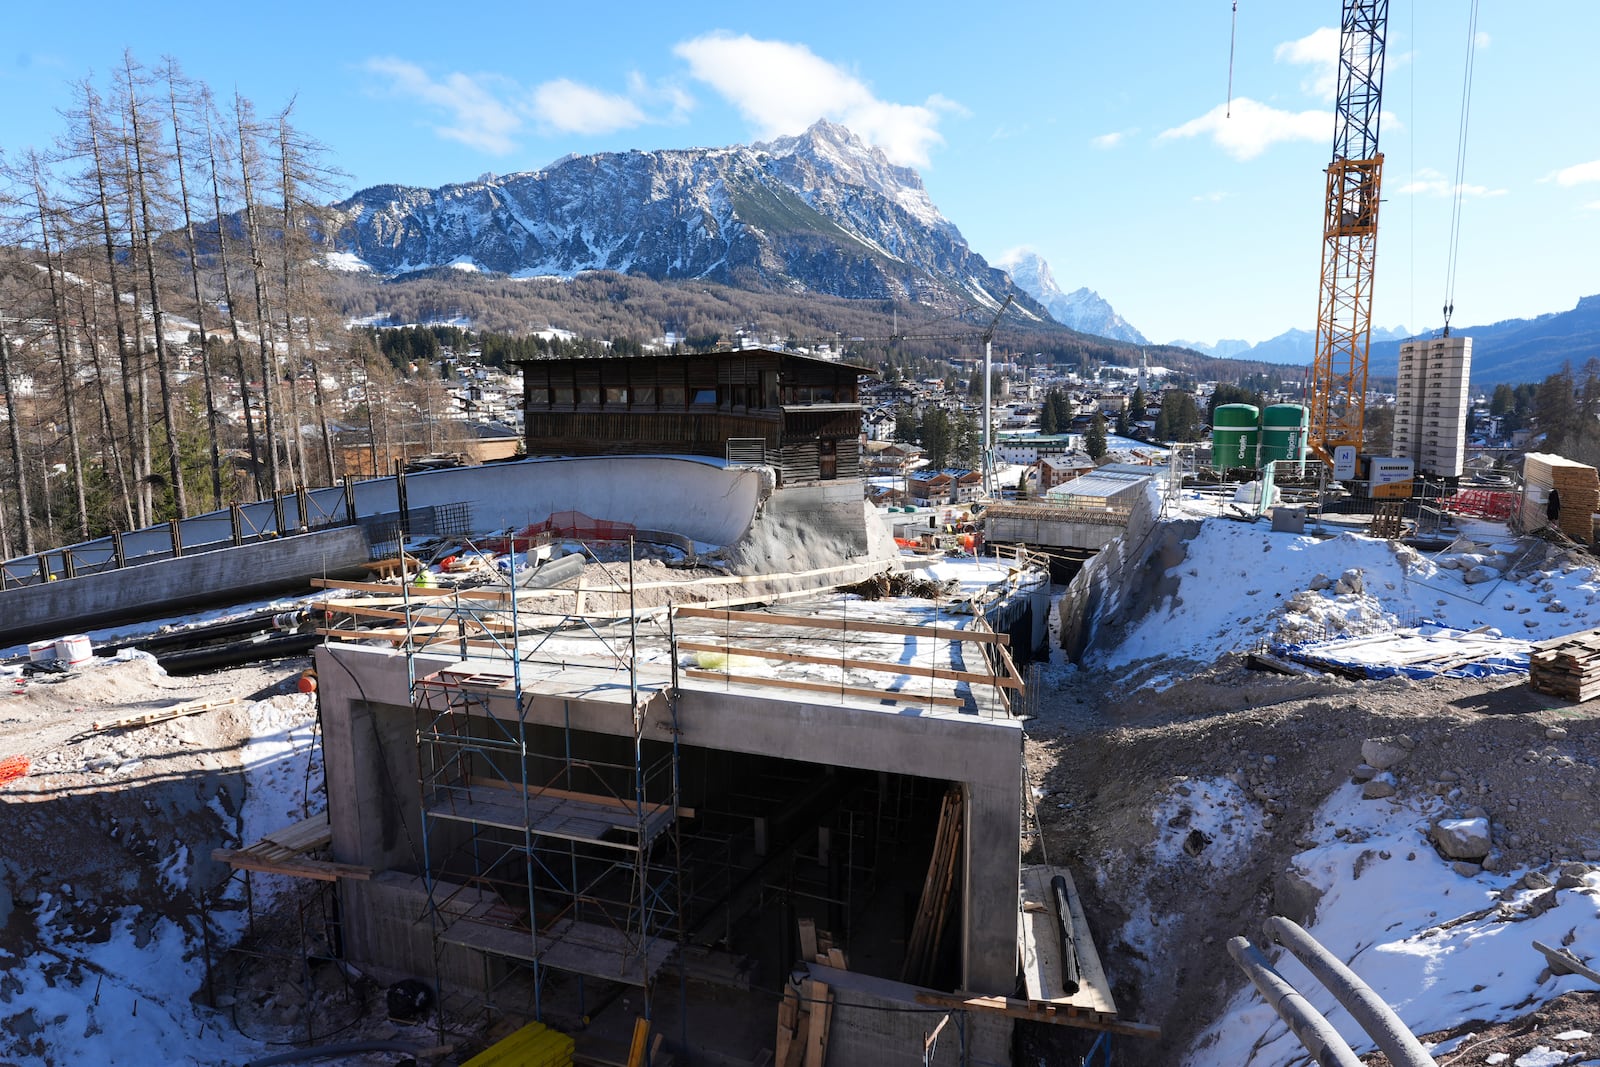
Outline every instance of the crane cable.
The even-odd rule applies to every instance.
[[[1230,31],[1230,49],[1228,67],[1228,79],[1227,102],[1225,114],[1225,118],[1231,118],[1231,102],[1237,27],[1237,0],[1232,1],[1232,23]]]
[[[1443,309],[1443,337],[1449,337],[1450,319],[1454,310],[1454,298],[1460,234],[1460,225],[1464,195],[1464,172],[1477,32],[1478,0],[1472,0],[1470,12],[1457,147],[1457,156],[1453,182],[1453,204],[1446,273],[1446,291]]]

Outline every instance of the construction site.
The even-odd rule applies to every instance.
[[[1161,448],[1162,461],[1089,467],[1038,502],[995,497],[986,395],[982,471],[942,474],[951,502],[881,511],[864,498],[861,387],[871,368],[776,348],[523,362],[524,461],[363,477],[0,561],[0,905],[0,1064],[189,1063],[731,1065],[1249,1065],[1600,1065],[1600,597],[1600,472],[1563,455],[1529,450],[1476,489],[1464,470],[1472,340],[1446,335],[1402,348],[1391,455],[1367,451],[1367,362],[1382,160],[1377,148],[1387,0],[1343,4],[1334,153],[1327,174],[1317,346],[1305,403],[1219,405],[1209,446]]]

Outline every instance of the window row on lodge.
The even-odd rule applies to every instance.
[[[539,361],[522,364],[527,408],[614,407],[636,410],[668,410],[694,408],[757,409],[858,402],[853,374],[858,370],[850,367],[851,380],[808,381],[772,368],[751,367],[737,362],[709,358],[672,360],[565,360]]]

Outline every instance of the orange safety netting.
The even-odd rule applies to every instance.
[[[1441,503],[1444,510],[1454,514],[1498,520],[1509,518],[1516,511],[1517,493],[1477,489],[1459,490],[1451,497],[1444,498]]]
[[[0,760],[0,785],[25,776],[28,772],[30,764],[28,759],[24,757],[9,757]]]
[[[542,522],[530,524],[511,537],[491,538],[479,543],[480,550],[498,554],[524,551],[548,540],[562,538],[588,542],[625,540],[634,535],[637,529],[634,524],[593,518],[579,511],[569,510],[555,513]]]

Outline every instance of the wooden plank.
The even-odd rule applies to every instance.
[[[296,853],[293,858],[275,859],[256,853],[250,849],[215,849],[212,853],[213,860],[227,864],[235,869],[329,881],[345,878],[369,880],[373,873],[371,867],[308,859]]]
[[[1552,948],[1535,939],[1531,945],[1547,959],[1552,974],[1559,974],[1575,973],[1600,986],[1600,973],[1586,965],[1568,950]]]
[[[817,938],[814,919],[803,918],[798,921],[801,958],[807,961],[813,960],[817,954]]]
[[[943,668],[891,663],[885,661],[849,659],[710,642],[680,640],[676,646],[683,651],[701,651],[734,656],[745,656],[779,661],[822,665],[873,672],[932,678],[989,685],[1005,688],[1017,688],[1021,683],[1006,676]]]
[[[1158,1026],[1113,1018],[1079,1009],[1071,1005],[1060,1005],[1005,997],[968,995],[921,989],[915,995],[916,1002],[938,1008],[996,1014],[1019,1019],[1150,1039],[1159,1039],[1161,1032]]]
[[[718,621],[829,629],[837,631],[855,631],[907,636],[921,636],[936,640],[971,641],[1009,646],[1009,636],[985,630],[867,621],[821,616],[798,617],[751,611],[739,611],[680,605],[673,612],[680,617],[706,618]]]
[[[627,1067],[644,1067],[650,1032],[650,1021],[639,1016],[635,1022],[629,1054],[627,1061]]]
[[[327,846],[331,841],[331,826],[326,812],[320,812],[285,828],[265,834],[262,840],[293,851],[304,852]]]
[[[607,795],[565,790],[548,786],[529,785],[528,789],[531,795],[557,797],[586,803],[619,808],[630,813],[637,813],[638,809],[634,801]],[[485,776],[468,776],[464,784],[469,787],[486,786],[520,791],[521,786],[512,782]],[[642,807],[646,816],[668,810],[668,805],[661,803],[647,803]],[[679,806],[677,813],[680,818],[694,818],[697,809]]]
[[[200,701],[181,703],[150,712],[125,716],[110,720],[91,722],[91,729],[98,731],[110,730],[157,723],[201,712],[238,704],[237,697],[218,701]]]
[[[814,980],[808,980],[811,990],[811,1000],[810,1025],[805,1048],[804,1067],[825,1067],[828,1031],[831,1012],[831,990],[827,984]]]
[[[967,701],[956,697],[838,685],[782,678],[743,676],[703,669],[688,668],[684,670],[685,676],[699,680],[731,682],[735,684],[790,689],[802,691],[838,694],[885,700],[959,708],[966,706]]]

